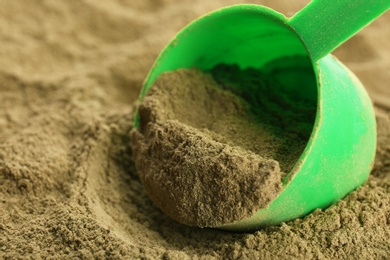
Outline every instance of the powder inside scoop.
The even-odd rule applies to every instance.
[[[196,69],[182,69],[160,75],[139,106],[140,126],[132,131],[132,143],[137,172],[146,190],[156,205],[171,217],[184,224],[203,227],[216,227],[249,217],[260,209],[268,206],[282,190],[282,181],[292,169],[305,147],[311,132],[315,116],[315,104],[307,101],[297,100],[291,96],[280,87],[278,82],[272,82],[272,77],[266,76],[259,70],[251,69],[241,70],[238,66],[218,65],[207,74]]]

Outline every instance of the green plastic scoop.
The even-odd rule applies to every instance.
[[[302,58],[294,62],[294,57],[305,57],[312,70],[312,78],[316,85],[300,84],[304,79],[281,73],[279,77],[288,81],[286,88],[300,96],[313,99],[317,104],[316,119],[310,139],[304,151],[292,170],[283,181],[284,188],[280,195],[266,208],[260,210],[251,217],[219,228],[234,230],[251,230],[263,226],[279,224],[305,215],[318,208],[324,208],[336,202],[365,182],[371,170],[375,154],[376,140],[376,126],[372,104],[363,86],[352,73],[329,53],[361,29],[390,8],[390,0],[314,0],[292,18],[287,18],[274,10],[258,5],[236,5],[215,11],[193,22],[183,29],[166,47],[156,61],[146,80],[140,96],[140,101],[156,79],[162,72],[171,71],[181,68],[198,68],[206,72],[218,64],[237,64],[242,68],[261,68],[265,65],[288,58],[288,64],[274,63],[285,71],[301,65]],[[139,118],[137,114],[134,127],[138,128]]]

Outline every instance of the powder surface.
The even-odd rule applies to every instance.
[[[146,75],[161,49],[178,30],[197,17],[217,8],[240,2],[264,4],[290,16],[305,5],[309,0],[286,1],[188,0],[177,1],[169,0],[56,1],[46,0],[37,1],[5,0],[0,2],[0,210],[0,259],[7,259],[198,259],[388,259],[390,255],[390,81],[390,11],[385,14],[341,47],[335,54],[363,81],[375,103],[378,129],[378,147],[374,168],[367,182],[335,205],[325,210],[318,210],[301,219],[249,233],[231,233],[213,229],[188,227],[171,219],[154,205],[140,182],[132,160],[129,132],[132,128],[133,106]]]
[[[242,71],[236,66],[221,65],[213,68],[213,75],[220,83],[214,80],[212,76],[195,69],[164,73],[157,80],[139,106],[140,124],[139,129],[132,132],[132,146],[138,175],[155,204],[170,216],[184,224],[205,227],[221,226],[251,216],[258,210],[267,206],[282,191],[282,177],[286,175],[286,171],[290,171],[302,152],[309,137],[315,114],[315,109],[309,105],[300,107],[294,99],[289,100],[278,97],[279,101],[272,100],[280,91],[272,82],[268,82],[259,70],[247,69]],[[300,120],[299,108],[312,113]]]

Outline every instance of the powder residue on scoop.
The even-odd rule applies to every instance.
[[[258,210],[265,207],[278,196],[282,189],[282,180],[293,167],[304,148],[310,134],[312,118],[305,116],[303,121],[296,119],[303,114],[292,110],[292,118],[273,103],[271,95],[271,82],[264,82],[264,76],[258,71],[250,69],[242,71],[236,66],[219,65],[212,72],[215,78],[209,73],[204,73],[196,69],[187,70],[183,69],[162,74],[148,92],[139,107],[140,126],[132,131],[132,148],[138,175],[146,190],[156,205],[171,217],[184,224],[203,227],[216,227],[249,217]],[[253,88],[261,89],[262,93],[255,96]],[[278,118],[283,114],[290,122]],[[237,75],[232,78],[225,75]]]

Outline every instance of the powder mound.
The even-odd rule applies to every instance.
[[[174,121],[168,121],[163,123],[155,123],[148,126],[146,137],[136,131],[133,132],[133,143],[136,150],[135,156],[136,164],[141,180],[152,199],[165,213],[183,224],[205,227],[213,227],[232,222],[253,214],[259,209],[269,204],[281,190],[281,177],[278,161],[268,160],[252,153],[247,153],[239,148],[216,142],[206,135],[202,136],[189,127]]]
[[[259,146],[272,144],[272,136],[268,130],[261,131],[260,126],[249,110],[249,105],[242,99],[231,92],[223,89],[208,75],[194,69],[165,73],[160,76],[139,107],[140,121],[139,129],[132,130],[132,141],[133,153],[138,174],[146,190],[156,205],[171,217],[184,224],[203,227],[215,227],[251,216],[258,210],[267,206],[282,190],[282,174],[278,162],[270,158],[266,158],[240,145],[235,139],[241,138],[243,144],[248,143],[242,138],[246,131],[250,132],[256,129],[263,142],[258,142]]]

